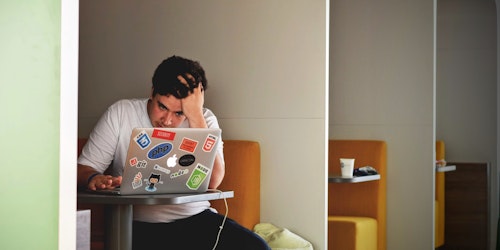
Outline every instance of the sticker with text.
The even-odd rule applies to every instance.
[[[147,166],[147,161],[145,160],[141,160],[143,161],[138,161],[136,167],[137,168],[146,168]]]
[[[156,164],[155,164],[154,168],[153,166],[154,170],[157,170],[163,172],[167,174],[170,174],[171,171],[169,169],[165,168],[162,167]]]
[[[158,129],[154,129],[152,135],[152,137],[167,140],[174,140],[175,138],[176,133],[174,132],[163,130]]]
[[[194,152],[198,144],[198,141],[184,137],[179,147],[179,149],[192,153]]]
[[[190,176],[187,182],[186,183],[187,187],[192,190],[197,190],[206,178],[208,174],[210,171],[210,169],[200,164],[198,164],[193,171]]]
[[[182,169],[178,170],[178,171],[171,174],[170,177],[171,179],[176,178],[183,175],[187,174],[189,171],[189,169]]]
[[[205,140],[203,147],[203,151],[208,152],[212,151],[217,141],[217,137],[211,134],[209,134]]]
[[[195,161],[195,156],[191,154],[187,154],[182,156],[179,158],[179,164],[184,167],[192,165]]]
[[[151,144],[151,140],[146,132],[144,130],[142,131],[134,137],[134,140],[138,145],[141,149],[145,149],[146,148]]]
[[[173,147],[171,143],[167,142],[165,142],[157,145],[150,149],[147,155],[148,157],[148,158],[152,160],[161,158],[165,156],[171,151]]]

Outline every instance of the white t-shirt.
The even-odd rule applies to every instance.
[[[83,147],[82,152],[78,159],[78,164],[86,165],[95,168],[98,172],[102,173],[109,167],[108,172],[114,176],[121,176],[124,167],[132,129],[136,127],[152,127],[147,111],[147,105],[148,99],[129,99],[118,101],[109,107],[101,117],[92,131],[85,146]],[[173,205],[134,205],[134,220],[156,223],[161,222],[170,222],[174,220],[185,218],[199,213],[210,207],[210,203],[207,201]],[[205,119],[209,128],[220,128],[216,116],[208,109],[204,108],[203,111]],[[218,153],[223,160],[223,143],[219,143]],[[189,127],[189,123],[186,119],[179,127]]]

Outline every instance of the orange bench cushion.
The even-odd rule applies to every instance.
[[[355,168],[366,166],[373,166],[381,176],[380,180],[358,183],[329,183],[328,188],[328,216],[342,216],[346,218],[370,218],[376,221],[376,228],[375,232],[369,232],[370,235],[363,235],[360,240],[376,235],[377,239],[371,247],[375,247],[380,250],[386,249],[386,180],[387,176],[386,171],[386,143],[384,141],[370,140],[329,140],[329,174],[340,175],[340,167],[339,158],[355,158]],[[343,232],[336,228],[339,223],[331,224],[329,219],[329,233]],[[359,235],[368,231],[359,229],[355,235]],[[359,226],[355,219],[352,224]],[[338,249],[356,249],[354,248],[335,248]],[[335,241],[331,243],[328,244],[337,244]]]

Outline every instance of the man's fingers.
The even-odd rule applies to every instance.
[[[184,73],[186,74],[179,75],[178,74],[177,79],[184,85],[189,88],[191,88],[195,86],[196,82],[195,83],[195,79],[191,74],[187,73]],[[188,81],[189,79],[189,83]]]

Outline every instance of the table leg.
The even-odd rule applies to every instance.
[[[106,249],[115,250],[132,250],[132,238],[133,206],[129,204],[123,204],[121,205],[113,205],[109,207],[107,215],[106,226]]]
[[[125,249],[132,250],[132,238],[133,216],[133,206],[131,205],[121,205],[120,208],[121,209],[120,214],[120,227],[121,225],[120,234],[121,249]]]

